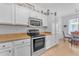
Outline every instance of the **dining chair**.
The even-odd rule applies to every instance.
[[[64,34],[66,33],[63,31],[63,39],[65,43],[66,39],[68,39],[68,41],[71,41],[72,37],[71,35]]]

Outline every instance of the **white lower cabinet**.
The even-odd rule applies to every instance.
[[[0,56],[30,56],[31,52],[30,51],[30,39],[24,39],[22,40],[12,41],[10,42],[0,43]]]
[[[12,49],[10,48],[6,49],[4,49],[0,50],[0,56],[12,56]]]
[[[52,39],[51,35],[47,36],[46,37],[46,49],[47,49],[51,48],[53,43],[52,44]]]
[[[14,55],[17,56],[30,56],[30,47],[25,44],[25,45],[16,46],[14,50]]]
[[[46,36],[46,49],[48,49],[56,45],[57,43],[58,45],[58,42],[54,36],[55,35],[51,36],[53,35],[50,35]]]
[[[19,40],[14,42],[14,56],[30,56],[30,40],[28,39],[24,40]]]
[[[12,56],[13,54],[12,46],[13,48],[12,43],[13,42],[7,42],[5,43],[0,43],[0,56]]]

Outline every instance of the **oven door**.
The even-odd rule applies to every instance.
[[[40,50],[44,48],[45,48],[45,37],[41,37],[37,38],[34,38],[33,41],[33,51],[31,52],[35,52]]]

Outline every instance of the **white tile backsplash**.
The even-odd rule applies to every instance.
[[[16,26],[4,25],[0,25],[0,34],[4,34],[13,33],[26,32],[27,30],[25,29],[28,29],[24,26]]]
[[[36,28],[30,28],[32,27],[29,28],[25,26],[17,26],[5,25],[0,25],[0,34],[4,34],[17,33],[22,33],[20,32],[25,33],[27,33],[27,30],[32,29],[39,29],[41,31],[39,32],[44,32],[44,29],[43,28],[39,28],[35,27]]]

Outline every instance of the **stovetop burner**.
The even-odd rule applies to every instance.
[[[32,29],[28,30],[27,34],[32,37],[41,37],[45,35],[40,35],[40,33],[38,29]]]

